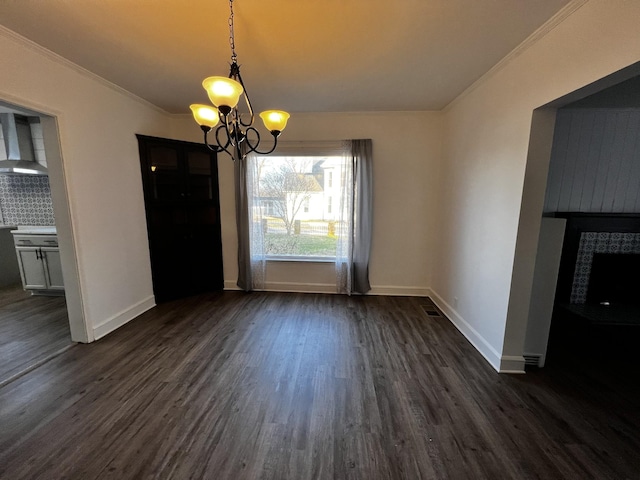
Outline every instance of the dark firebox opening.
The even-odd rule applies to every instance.
[[[631,306],[629,305],[640,306],[640,255],[636,254],[604,253],[595,253],[593,259],[587,294],[587,304],[616,306],[620,305]]]

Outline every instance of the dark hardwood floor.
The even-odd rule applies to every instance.
[[[144,478],[205,479],[566,479],[640,479],[638,392],[631,389],[618,395],[579,374],[568,374],[557,368],[542,369],[523,375],[498,375],[427,298],[420,298],[223,292],[160,305],[97,343],[77,346],[0,389],[0,479],[140,479]]]
[[[26,370],[36,365],[62,349],[72,344],[70,334],[66,305],[64,297],[32,296],[23,290],[21,284],[0,288],[0,385]]]

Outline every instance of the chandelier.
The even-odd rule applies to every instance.
[[[224,151],[230,155],[233,160],[244,159],[247,154],[253,152],[263,155],[271,154],[277,146],[277,139],[286,126],[290,114],[280,110],[270,110],[264,111],[259,114],[265,126],[274,138],[273,146],[267,151],[258,150],[261,140],[260,134],[257,129],[253,127],[254,119],[254,112],[247,92],[241,76],[235,49],[233,0],[229,0],[230,14],[228,23],[230,34],[231,60],[229,77],[214,76],[206,78],[202,84],[213,106],[198,104],[189,105],[195,120],[200,126],[204,133],[204,143],[211,150],[217,152]],[[248,112],[242,114],[238,108],[240,97],[243,93]],[[216,145],[210,145],[208,135],[218,123],[214,135]]]

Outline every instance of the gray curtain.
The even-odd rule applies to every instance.
[[[236,220],[238,244],[238,275],[237,286],[246,291],[251,291],[253,283],[252,277],[251,266],[250,237],[249,208],[249,204],[247,184],[247,165],[245,161],[241,159],[235,159],[234,164],[235,197],[236,215]]]
[[[363,294],[371,289],[369,279],[369,263],[372,233],[373,184],[372,163],[372,141],[368,139],[351,140],[351,149],[353,161],[353,186],[354,190],[353,211],[353,233],[352,238],[353,243],[352,252],[352,292]]]

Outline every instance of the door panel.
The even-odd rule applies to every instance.
[[[55,249],[50,250],[44,247],[40,249],[47,266],[46,271],[48,274],[47,280],[49,289],[64,290],[64,284],[62,274],[62,269],[59,250]]]

